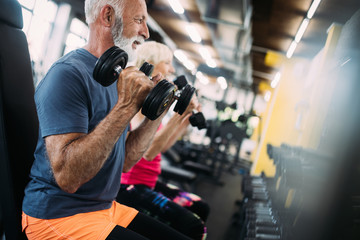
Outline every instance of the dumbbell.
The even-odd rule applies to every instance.
[[[206,120],[202,112],[196,112],[198,113],[193,112],[189,119],[190,123],[193,127],[196,127],[200,130],[206,128],[207,128]]]
[[[190,123],[193,127],[197,127],[199,130],[203,129],[207,127],[206,122],[204,115],[200,112],[194,113],[196,112],[193,112],[189,119]],[[186,76],[181,75],[174,80],[174,84],[178,86],[178,89],[182,89],[185,88],[183,91],[187,92],[186,88],[188,88],[190,89],[189,85],[185,77]],[[175,108],[178,106],[175,106],[174,111],[178,109]],[[195,91],[194,87],[193,90]],[[192,94],[194,94],[193,92]],[[191,101],[191,98],[190,99]]]
[[[168,105],[172,103],[175,93],[176,89],[174,85],[170,83],[166,80],[161,80],[150,92],[145,99],[141,110],[142,114],[148,117],[149,119],[154,120],[160,116],[166,109]],[[154,65],[144,62],[139,70],[145,73],[149,78],[154,70]]]
[[[176,112],[181,115],[184,113],[190,102],[192,97],[196,90],[195,88],[189,85],[185,77],[185,76],[182,75],[178,77],[172,82],[177,86],[177,90],[175,92],[174,99],[178,100],[173,110]],[[154,66],[146,62],[144,62],[140,69],[142,71],[147,75],[150,76],[152,73]],[[151,71],[150,69],[148,73],[148,70],[151,66]],[[150,109],[146,107],[145,109]]]
[[[177,98],[177,102],[175,106],[174,107],[174,111],[182,115],[186,109],[190,102],[194,94],[196,89],[190,85],[188,83],[185,76],[184,75],[180,75],[172,82],[177,86],[178,90],[175,96]]]
[[[200,112],[194,113],[196,112],[193,112],[189,119],[191,125],[198,128],[200,130],[207,127],[206,122],[204,115]],[[191,91],[186,88],[190,89],[192,88],[192,90],[195,91],[195,88],[194,88],[190,87],[185,77],[186,76],[181,75],[174,80],[174,84],[178,86],[178,89],[185,89],[182,91]],[[175,111],[177,106],[175,106],[174,111]],[[191,93],[192,95],[191,96],[195,93],[193,92]],[[191,99],[190,97],[190,99],[189,102]]]
[[[150,120],[154,120],[160,116],[172,102],[176,98],[180,103],[178,113],[182,114],[188,105],[195,90],[190,89],[193,93],[191,94],[187,92],[186,96],[182,94],[178,97],[175,96],[176,88],[175,86],[166,80],[161,80],[150,92],[145,99],[142,108],[142,114],[149,118]],[[117,46],[113,46],[104,52],[104,53],[97,61],[93,73],[93,78],[104,87],[108,86],[114,83],[118,78],[122,70],[126,67],[128,60],[128,54]],[[148,76],[150,76],[154,67],[148,63],[144,63],[139,70],[143,71]]]

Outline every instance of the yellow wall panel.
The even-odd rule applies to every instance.
[[[250,173],[257,175],[264,171],[267,176],[275,176],[275,168],[271,159],[269,159],[267,152],[267,143],[278,146],[283,143],[310,148],[317,148],[321,134],[323,124],[334,88],[334,83],[328,80],[331,75],[332,59],[341,31],[341,26],[337,25],[332,25],[328,32],[328,37],[324,47],[311,62],[305,59],[293,58],[284,62],[282,68],[282,76],[278,85],[266,110],[263,115],[262,137],[258,147],[254,153],[254,163]]]
[[[303,88],[304,83],[301,76],[297,69],[306,68],[308,62],[302,59],[293,59],[287,61],[284,65],[281,78],[277,87],[274,92],[267,110],[266,111],[263,116],[264,122],[262,137],[254,159],[254,164],[251,172],[254,174],[260,174],[263,170],[267,176],[273,176],[275,173],[275,168],[273,165],[272,160],[268,157],[266,149],[267,144],[270,143],[277,146],[285,142],[289,144],[295,144],[298,137],[298,133],[295,128],[296,117],[295,108],[296,104],[302,97],[302,92],[298,90]]]

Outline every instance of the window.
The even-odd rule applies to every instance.
[[[22,7],[23,21],[24,23],[23,30],[27,37],[29,48],[30,56],[32,61],[34,74],[34,80],[36,83],[37,73],[40,71],[45,53],[46,51],[49,38],[53,25],[56,15],[58,7],[53,1],[47,0],[18,0]]]
[[[77,18],[73,18],[70,27],[70,32],[68,35],[66,40],[64,54],[65,54],[77,48],[81,47],[85,45],[88,39],[88,34],[89,30],[87,25],[83,22]]]
[[[33,9],[35,4],[35,1],[37,0],[19,0],[19,3],[25,8],[29,9]]]
[[[23,30],[28,38],[29,48],[32,60],[36,62],[40,62],[44,53],[46,49],[46,44],[48,40],[51,29],[56,15],[57,9],[57,5],[53,1],[43,0],[19,0],[23,8],[22,10],[23,16],[24,25]]]

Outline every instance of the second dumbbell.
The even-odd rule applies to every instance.
[[[162,80],[153,88],[145,99],[142,109],[142,113],[151,120],[157,119],[176,98],[180,104],[178,112],[179,114],[183,113],[188,105],[195,90],[189,90],[179,96],[175,96],[176,88],[175,86],[166,80]],[[104,53],[97,61],[93,73],[93,78],[103,86],[109,86],[117,80],[122,70],[126,67],[128,59],[127,53],[121,49],[115,46],[113,46],[104,52]],[[142,71],[148,76],[150,76],[153,70],[153,66],[148,63],[144,63],[140,69]]]

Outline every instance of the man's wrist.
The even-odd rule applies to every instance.
[[[139,110],[135,104],[122,104],[118,103],[114,106],[113,110],[116,113],[122,116],[129,116],[130,119],[134,117]]]

